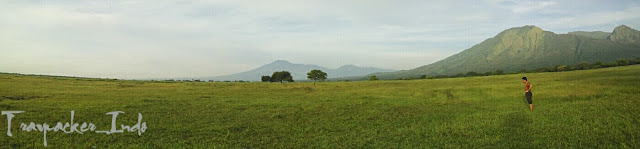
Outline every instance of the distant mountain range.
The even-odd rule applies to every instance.
[[[415,78],[424,75],[454,75],[460,73],[465,73],[470,71],[479,72],[485,72],[499,70],[509,72],[561,65],[573,65],[582,62],[611,62],[620,59],[631,59],[640,57],[640,31],[623,25],[615,28],[612,33],[598,31],[592,32],[577,31],[564,34],[557,34],[547,31],[535,26],[525,26],[508,29],[466,50],[434,63],[409,70],[383,73],[376,73],[365,76],[357,77],[341,78],[339,79],[361,80],[365,79],[369,76],[374,75],[381,79]]]
[[[370,67],[360,67],[352,65],[347,65],[340,67],[336,69],[331,69],[323,67],[317,65],[301,64],[294,64],[284,60],[279,60],[252,70],[235,74],[229,75],[212,77],[196,78],[202,80],[212,80],[225,81],[227,80],[232,81],[236,80],[253,81],[260,81],[261,76],[270,76],[273,72],[278,71],[289,71],[292,75],[295,80],[307,80],[307,73],[314,69],[322,70],[328,74],[328,78],[334,78],[354,76],[361,76],[373,73],[380,72],[392,72],[397,70],[376,68]]]

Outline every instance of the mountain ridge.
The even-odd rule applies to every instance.
[[[291,72],[294,80],[307,80],[307,75],[305,74],[314,69],[322,70],[328,74],[328,78],[336,78],[343,77],[360,76],[369,74],[377,72],[391,72],[396,70],[371,67],[359,67],[351,64],[342,66],[336,69],[332,69],[312,64],[295,64],[285,60],[277,60],[270,63],[248,71],[227,75],[211,77],[201,77],[195,79],[206,80],[229,81],[241,80],[248,81],[260,81],[260,76],[271,76],[272,73],[276,71],[287,71]]]
[[[606,62],[624,58],[635,58],[640,57],[640,32],[625,25],[619,26],[605,38],[601,32],[570,32],[566,34],[556,34],[532,25],[509,28],[486,40],[458,53],[434,63],[408,70],[384,73],[376,73],[357,78],[350,77],[353,80],[362,80],[369,76],[375,75],[381,79],[416,78],[423,75],[454,75],[460,73],[465,73],[470,71],[481,72],[500,70],[507,72],[513,72],[521,70],[532,69],[561,65],[572,65],[581,62]]]

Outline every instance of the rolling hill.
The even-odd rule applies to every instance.
[[[361,76],[373,73],[380,72],[392,72],[396,70],[367,67],[360,67],[353,65],[347,65],[340,67],[336,69],[331,69],[323,67],[317,65],[303,64],[294,64],[284,60],[279,60],[252,70],[235,74],[223,76],[210,77],[200,78],[196,78],[203,80],[218,80],[222,81],[227,80],[231,80],[260,81],[261,76],[270,75],[276,71],[289,71],[293,76],[295,80],[307,80],[307,73],[314,69],[322,70],[322,71],[326,72],[329,78],[333,78],[355,76]]]
[[[466,50],[434,63],[409,70],[385,73],[375,73],[367,76],[375,75],[379,78],[383,79],[414,78],[423,75],[454,75],[460,73],[465,73],[470,71],[481,72],[500,70],[507,72],[512,72],[522,70],[561,65],[571,65],[583,62],[608,62],[623,58],[630,59],[640,57],[640,31],[623,25],[616,27],[612,33],[600,32],[572,32],[565,34],[557,34],[547,31],[535,26],[525,26],[508,29]],[[351,77],[352,80],[363,79],[367,77]]]

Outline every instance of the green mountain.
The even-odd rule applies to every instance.
[[[382,79],[413,78],[423,75],[454,75],[460,73],[465,73],[470,71],[479,72],[483,72],[501,70],[509,72],[561,65],[571,65],[583,62],[609,62],[624,58],[628,59],[640,57],[640,31],[628,27],[623,25],[615,28],[613,33],[597,32],[573,32],[566,34],[557,34],[547,31],[535,26],[525,26],[508,29],[468,49],[444,59],[431,64],[408,70],[386,73],[382,73],[370,74]],[[348,78],[353,80],[358,79],[364,79],[364,77],[359,78]]]
[[[638,31],[638,30],[633,29],[624,25],[618,27],[616,27],[613,32],[607,39],[613,41],[617,41],[625,43],[636,43],[640,42],[640,34]]]

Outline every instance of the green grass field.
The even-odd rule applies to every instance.
[[[98,130],[109,130],[111,117],[105,113],[113,111],[125,111],[118,118],[118,124],[134,125],[137,121],[137,113],[141,113],[149,128],[140,136],[130,132],[107,135],[88,132],[84,134],[53,132],[47,134],[48,147],[57,148],[287,148],[548,148],[640,148],[640,65],[591,70],[554,73],[541,73],[427,80],[358,82],[286,83],[242,83],[188,82],[172,83],[13,75],[0,73],[0,109],[4,111],[17,110],[27,112],[18,114],[12,120],[12,137],[6,136],[7,116],[0,117],[0,147],[43,148],[43,132],[27,132],[19,130],[19,123],[53,123],[70,121],[70,111],[75,110],[75,122],[90,122],[96,124]],[[525,74],[533,84],[534,111],[530,112],[524,98],[523,85],[520,79]]]

